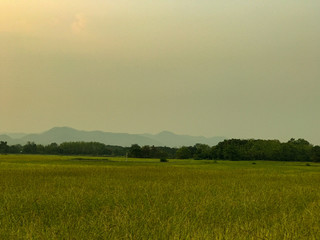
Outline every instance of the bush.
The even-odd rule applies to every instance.
[[[161,162],[167,162],[169,161],[165,158],[161,158],[160,161]]]

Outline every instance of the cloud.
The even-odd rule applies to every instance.
[[[79,34],[85,31],[87,23],[86,18],[82,15],[84,14],[79,13],[74,16],[74,19],[71,25],[72,32],[75,34]]]

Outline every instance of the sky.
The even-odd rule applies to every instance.
[[[258,0],[164,0],[158,1],[140,0],[0,0],[0,132],[42,132],[56,126],[68,126],[82,130],[99,130],[111,132],[144,133],[156,133],[166,130],[181,134],[211,136],[224,136],[230,138],[255,138],[288,140],[292,138],[304,138],[315,144],[320,144],[320,0],[274,0],[264,1]]]

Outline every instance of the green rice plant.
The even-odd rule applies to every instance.
[[[320,239],[320,165],[315,163],[306,168],[304,163],[259,162],[256,166],[246,162],[219,161],[217,165],[210,161],[176,160],[172,159],[166,164],[159,163],[159,159],[136,159],[112,158],[82,157],[78,160],[73,157],[59,156],[6,155],[0,157],[0,239]]]

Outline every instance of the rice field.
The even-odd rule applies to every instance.
[[[0,155],[0,239],[320,239],[320,164],[310,163],[258,161],[254,162],[244,161],[237,162],[225,161],[171,160],[167,163],[160,163],[158,159],[138,159],[59,156],[22,155]]]

